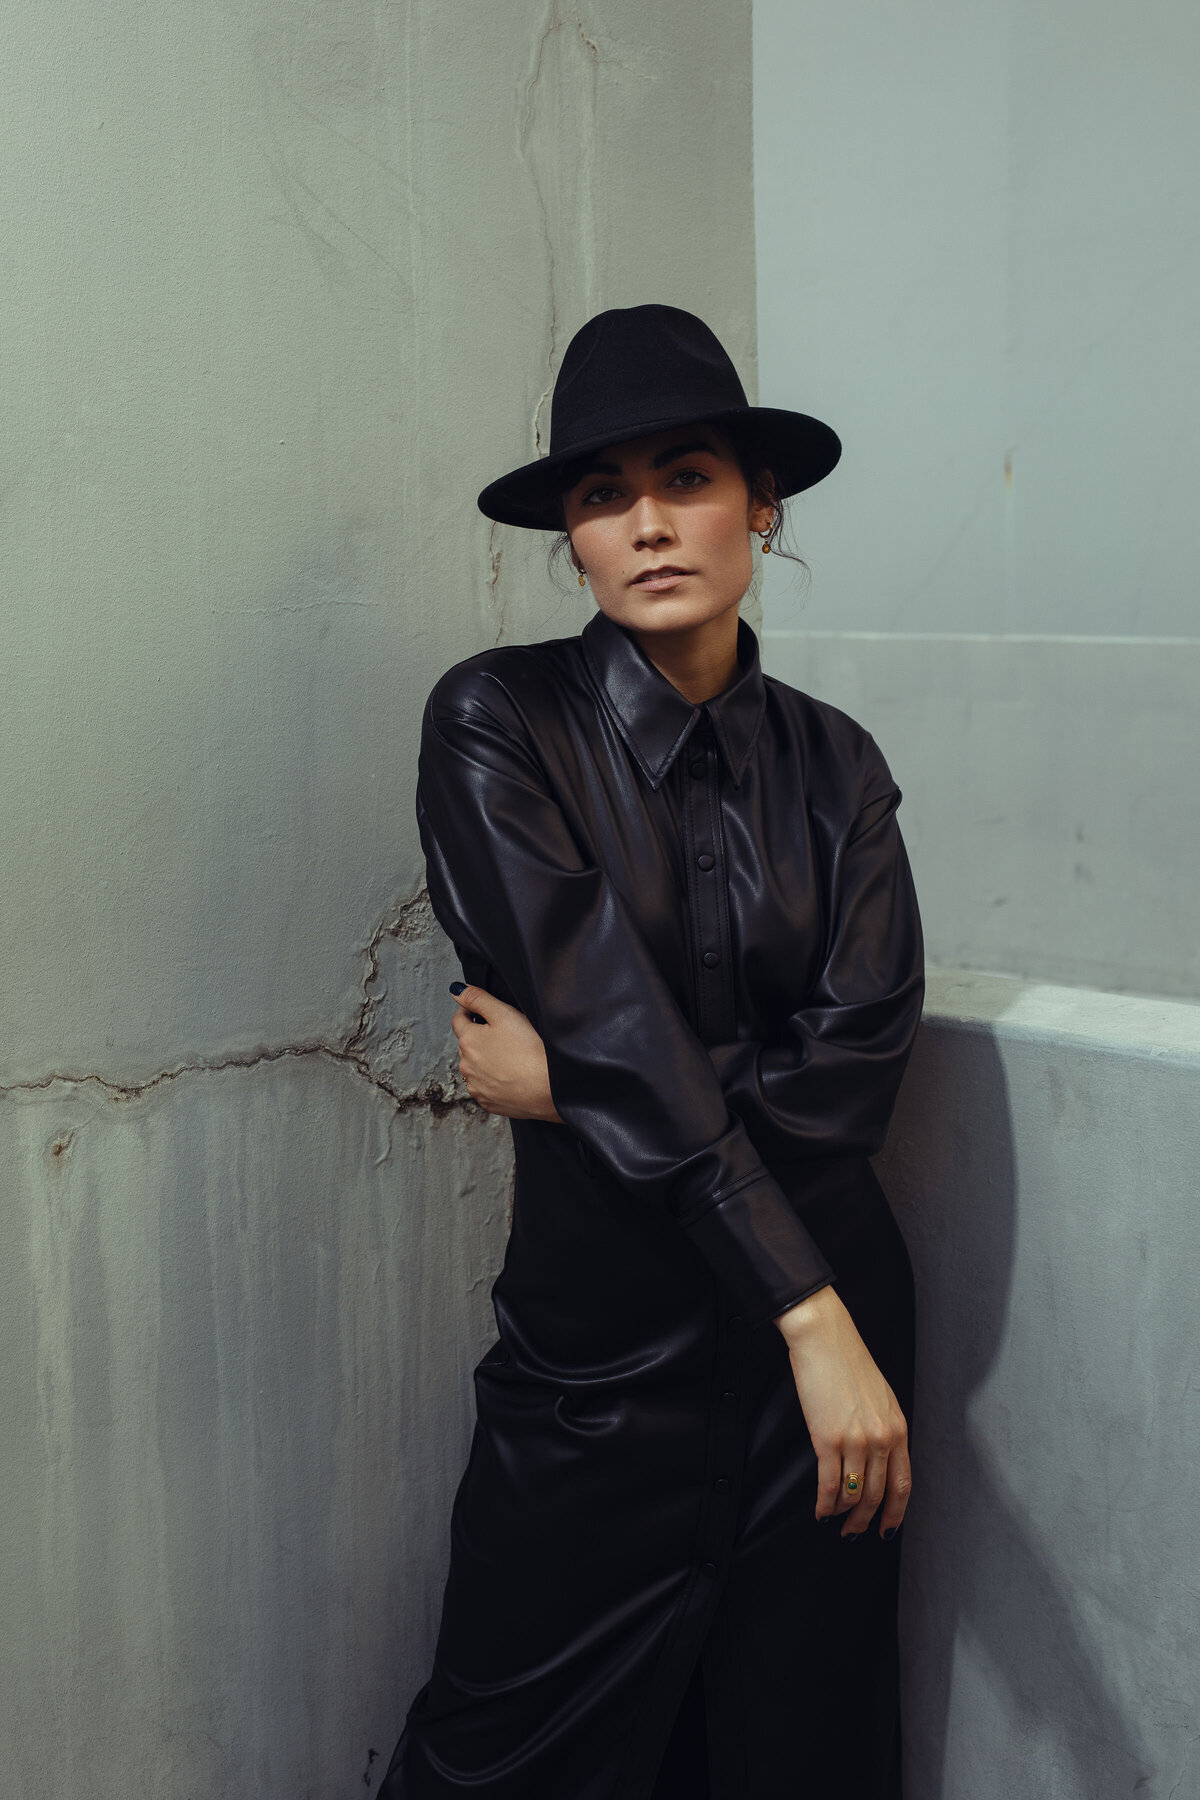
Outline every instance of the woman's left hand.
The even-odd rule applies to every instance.
[[[472,1099],[487,1112],[510,1118],[563,1123],[553,1101],[543,1040],[524,1013],[478,986],[467,986],[457,996],[452,1028],[459,1042],[459,1071]],[[475,1023],[469,1015],[480,1014],[485,1023]]]

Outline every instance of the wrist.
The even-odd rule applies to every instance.
[[[773,1321],[789,1344],[803,1343],[828,1327],[835,1313],[840,1310],[842,1303],[830,1283],[822,1287],[776,1316]]]

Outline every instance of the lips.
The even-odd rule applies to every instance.
[[[643,571],[631,581],[631,585],[641,585],[651,582],[689,574],[693,572],[675,565],[663,565],[663,566]]]

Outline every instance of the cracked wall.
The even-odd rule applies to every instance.
[[[470,1105],[455,1078],[447,983],[458,970],[427,909],[412,803],[420,703],[445,666],[484,646],[578,631],[591,601],[547,579],[544,541],[483,520],[473,499],[486,480],[545,445],[552,372],[570,334],[598,308],[660,299],[709,317],[755,386],[748,7],[601,5],[259,0],[235,10],[34,3],[5,8],[6,341],[12,377],[0,463],[6,692],[0,718],[6,880],[0,992],[0,1497],[1,1680],[13,1721],[0,1746],[4,1792],[71,1791],[318,1800],[375,1787],[433,1643],[451,1498],[470,1436],[472,1367],[486,1346],[512,1194],[507,1128]]]

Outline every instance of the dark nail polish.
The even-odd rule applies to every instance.
[[[882,1533],[882,1537],[886,1540],[890,1540],[896,1535],[898,1528],[893,1526],[885,1529]]]
[[[856,1532],[842,1534],[842,1541],[856,1541],[858,1537],[863,1534]]]
[[[456,996],[464,991],[467,985],[464,981],[457,981],[449,984],[449,990],[451,994]]]

